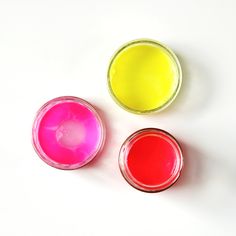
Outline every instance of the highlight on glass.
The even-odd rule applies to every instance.
[[[93,159],[103,147],[105,135],[104,125],[99,115],[93,106],[89,103],[81,98],[68,96],[59,97],[49,101],[40,108],[33,123],[32,135],[34,148],[40,158],[50,166],[61,169],[76,169],[82,167]]]
[[[167,189],[175,183],[179,177],[183,166],[183,155],[179,144],[175,138],[164,130],[153,128],[147,128],[138,131],[129,136],[120,149],[119,160],[119,165],[122,175],[130,185],[139,190],[147,192],[158,192]]]
[[[123,46],[116,52],[111,61],[108,70],[108,84],[111,95],[118,104],[125,109],[131,112],[140,114],[144,113],[148,113],[161,110],[165,108],[174,100],[178,93],[182,82],[182,73],[180,64],[175,54],[171,49],[156,41],[148,39],[141,39],[139,40],[135,40],[128,43]]]

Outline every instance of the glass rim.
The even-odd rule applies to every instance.
[[[182,84],[182,71],[181,66],[179,60],[173,50],[164,44],[158,41],[146,38],[142,38],[140,39],[136,39],[128,42],[124,44],[117,50],[115,52],[111,58],[110,61],[108,68],[107,75],[107,79],[108,89],[111,96],[118,106],[129,112],[136,114],[147,114],[161,111],[168,107],[175,99],[179,92]],[[111,83],[110,73],[111,67],[114,61],[119,54],[125,49],[136,44],[144,44],[142,43],[152,44],[159,47],[163,48],[164,50],[168,52],[171,58],[176,65],[177,70],[178,72],[177,81],[178,83],[171,97],[163,104],[162,105],[152,109],[142,111],[137,109],[133,109],[129,107],[120,101],[120,100],[115,94],[112,88]]]
[[[123,143],[120,149],[119,154],[118,162],[120,171],[126,182],[136,189],[144,192],[153,193],[160,192],[165,190],[171,187],[179,178],[181,174],[183,167],[184,164],[183,155],[182,149],[179,143],[173,135],[172,135],[166,131],[158,128],[145,128],[136,131],[126,138],[126,139]],[[176,159],[178,159],[178,165],[176,165],[174,173],[171,175],[169,179],[162,183],[157,185],[150,185],[144,184],[137,180],[130,172],[127,166],[127,154],[129,151],[127,149],[133,139],[134,139],[141,134],[146,132],[150,132],[150,130],[168,137],[177,150],[178,151],[178,155],[176,155]]]
[[[35,151],[41,160],[42,160],[47,164],[55,168],[65,170],[72,170],[77,169],[83,166],[84,166],[94,159],[101,151],[104,145],[105,141],[105,126],[100,116],[94,107],[94,106],[85,100],[81,98],[73,96],[61,96],[50,100],[43,104],[38,110],[34,119],[32,129],[32,144]],[[90,110],[96,118],[97,119],[101,129],[101,135],[100,139],[99,144],[94,153],[93,153],[84,161],[79,163],[71,164],[62,164],[52,160],[44,151],[41,146],[38,137],[38,132],[40,124],[42,119],[46,113],[48,111],[56,105],[67,101],[70,102],[75,102],[80,104],[84,106]]]

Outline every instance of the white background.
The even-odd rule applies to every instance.
[[[235,64],[236,46],[236,2],[232,0],[180,0],[176,1],[162,0],[109,0],[37,0],[28,1],[18,0],[0,0],[0,156],[0,235],[5,236],[92,236],[140,236],[175,235],[186,236],[213,235],[236,236],[236,141],[235,136],[236,120],[236,68]],[[109,61],[114,51],[127,41],[143,37],[159,40],[173,49],[179,57],[183,70],[183,85],[179,95],[171,106],[161,113],[143,116],[131,114],[118,107],[108,94],[106,76]],[[103,154],[86,167],[73,171],[58,170],[46,165],[38,158],[31,145],[31,126],[37,109],[48,100],[61,95],[78,96],[88,100],[98,108],[107,126],[107,140]],[[182,144],[185,160],[185,168],[179,181],[171,188],[161,193],[151,194],[140,192],[129,186],[120,174],[117,163],[118,151],[125,138],[133,132],[144,127],[158,127],[171,132]]]

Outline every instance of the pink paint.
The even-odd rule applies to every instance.
[[[54,167],[62,169],[76,169],[86,164],[94,158],[102,147],[104,139],[104,130],[101,119],[96,111],[89,103],[82,99],[74,97],[59,97],[48,102],[41,108],[37,114],[33,127],[33,143],[36,151],[42,160],[43,160],[48,164]]]

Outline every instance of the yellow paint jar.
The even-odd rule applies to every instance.
[[[175,54],[169,48],[158,42],[152,40],[143,39],[132,41],[126,44],[117,51],[111,60],[108,71],[108,83],[110,91],[116,102],[128,111],[136,113],[147,113],[161,110],[168,106],[176,97],[181,85],[182,79],[182,74],[179,62]]]

